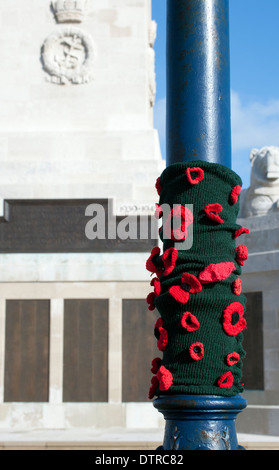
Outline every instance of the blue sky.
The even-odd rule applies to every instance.
[[[250,174],[250,166],[249,155],[252,148],[259,148],[269,145],[279,146],[279,6],[279,0],[230,0],[230,32],[231,66],[232,123],[232,167],[242,178],[244,188],[249,186]],[[154,113],[155,126],[159,132],[162,152],[165,156],[165,107],[166,85],[165,71],[166,13],[166,0],[152,0],[152,10],[153,18],[157,23],[157,38],[155,43],[157,92]]]

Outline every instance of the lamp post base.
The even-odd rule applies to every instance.
[[[158,397],[153,403],[155,408],[164,415],[166,422],[163,446],[156,450],[246,450],[238,444],[235,426],[235,420],[238,414],[247,406],[247,402],[242,396],[226,397],[207,395],[167,395]]]

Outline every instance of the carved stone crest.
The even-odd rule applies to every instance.
[[[42,61],[44,69],[49,74],[49,80],[53,83],[65,85],[68,84],[81,84],[88,83],[92,78],[92,68],[95,58],[95,49],[91,37],[76,28],[66,28],[49,36],[45,41],[42,48]]]
[[[82,22],[84,18],[85,11],[86,5],[86,0],[54,0],[51,4],[56,19],[58,23],[73,22]]]

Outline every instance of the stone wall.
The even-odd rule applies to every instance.
[[[253,350],[257,353],[260,346],[257,340],[260,333],[263,344],[263,387],[245,391],[244,395],[248,402],[248,408],[238,417],[237,424],[240,432],[249,433],[279,435],[278,419],[279,405],[279,317],[278,296],[279,270],[279,214],[272,213],[261,216],[248,217],[244,219],[239,219],[239,224],[250,229],[250,234],[241,237],[241,243],[248,245],[249,257],[243,269],[242,282],[244,293],[262,293],[262,324],[258,321],[252,311],[248,325],[248,330],[254,330]],[[256,362],[254,366],[253,373],[257,375],[260,364]],[[253,361],[252,350],[244,362]]]
[[[155,39],[154,24],[151,20],[151,0],[122,0],[118,2],[111,0],[90,0],[78,2],[85,11],[80,22],[57,22],[53,6],[58,2],[26,0],[23,7],[19,0],[12,0],[2,5],[0,11],[0,45],[2,61],[0,84],[0,160],[1,166],[0,199],[18,198],[62,198],[115,197],[117,210],[121,210],[122,205],[134,201],[143,203],[153,201],[155,195],[153,181],[162,168],[157,132],[153,128],[152,118],[155,88],[153,43]]]

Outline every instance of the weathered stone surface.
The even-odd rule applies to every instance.
[[[70,22],[57,23],[54,16],[54,6],[60,10],[66,3],[70,10],[75,2],[63,0],[52,2],[48,0],[37,2],[26,0],[23,9],[20,0],[13,0],[2,4],[0,14],[0,47],[1,55],[0,100],[2,104],[0,108],[0,199],[87,198],[114,197],[116,207],[129,203],[155,203],[157,198],[154,182],[163,169],[157,132],[153,127],[153,106],[155,93],[154,53],[153,46],[157,29],[151,19],[150,0],[118,3],[112,0],[87,0],[82,21],[77,24]]]

